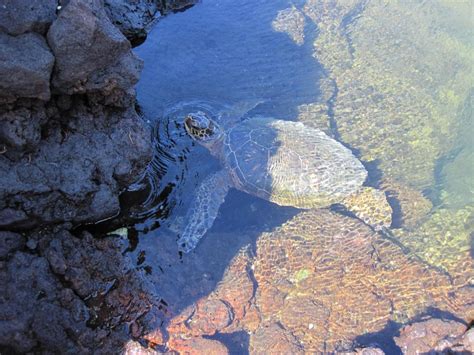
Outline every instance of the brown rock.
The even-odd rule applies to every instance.
[[[229,354],[228,349],[221,343],[219,341],[201,338],[195,338],[185,339],[173,338],[168,344],[169,348],[175,351],[179,354],[194,355],[206,354],[215,355],[224,355]]]
[[[281,227],[270,233],[264,233],[257,242],[257,255],[254,265],[254,273],[257,284],[256,304],[263,319],[278,322],[295,336],[304,346],[305,351],[316,352],[351,349],[354,338],[362,334],[382,330],[389,320],[405,321],[432,306],[451,312],[462,311],[456,308],[456,300],[448,294],[454,290],[448,277],[425,265],[417,259],[407,256],[400,247],[382,237],[357,220],[324,210],[315,210],[301,213]]]

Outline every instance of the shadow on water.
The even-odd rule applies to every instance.
[[[146,221],[137,225],[138,242],[131,252],[137,260],[137,264],[147,272],[154,283],[157,291],[168,303],[171,314],[176,315],[187,306],[213,291],[233,257],[246,245],[255,246],[256,239],[263,231],[269,231],[282,224],[299,212],[294,208],[277,206],[269,202],[235,190],[230,191],[213,226],[192,253],[184,255],[178,253],[176,241],[178,235],[173,230],[184,214],[200,181],[211,172],[218,169],[219,163],[203,148],[195,144],[186,135],[182,122],[184,111],[199,109],[214,114],[225,106],[252,99],[266,100],[252,113],[292,120],[298,118],[298,105],[316,102],[320,94],[317,84],[323,75],[322,69],[311,55],[316,28],[308,21],[305,30],[306,41],[302,46],[296,45],[287,34],[273,31],[272,24],[279,11],[290,7],[295,2],[276,0],[258,2],[222,0],[204,2],[184,12],[163,19],[149,35],[147,41],[134,51],[144,60],[145,66],[138,87],[138,100],[145,117],[155,129],[155,156],[150,168],[153,176],[151,180],[152,198],[144,204],[149,208]]]

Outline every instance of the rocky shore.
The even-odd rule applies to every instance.
[[[119,212],[119,194],[140,176],[151,157],[150,132],[136,111],[134,86],[138,81],[143,62],[131,52],[132,45],[144,40],[148,28],[155,19],[170,11],[191,4],[183,1],[69,0],[5,0],[0,7],[0,289],[0,353],[52,352],[71,353],[117,353],[132,337],[137,338],[160,325],[161,300],[124,254],[128,241],[116,237],[94,238],[87,232],[78,232],[74,227],[110,218]]]

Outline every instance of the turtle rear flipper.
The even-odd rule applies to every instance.
[[[345,207],[368,225],[378,231],[385,228],[389,228],[392,222],[392,209],[387,200],[384,192],[370,187],[361,187],[356,193],[349,196],[342,201],[342,203]]]
[[[207,177],[200,185],[197,190],[193,201],[187,213],[185,220],[186,226],[182,234],[178,240],[178,249],[183,252],[187,253],[193,250],[196,246],[201,238],[212,225],[217,216],[220,205],[223,203],[229,189],[229,184],[230,180],[226,171],[222,170]]]

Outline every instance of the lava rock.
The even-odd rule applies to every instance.
[[[163,2],[162,0],[163,6],[162,12],[166,13],[174,11],[181,11],[198,3],[200,1],[198,0],[164,0]]]
[[[49,26],[56,17],[57,0],[3,0],[0,6],[0,30],[12,35],[16,35],[32,31],[44,34]]]
[[[25,243],[25,239],[22,235],[6,231],[0,231],[0,260],[7,258],[10,253],[24,247]]]
[[[145,280],[139,271],[135,270],[130,258],[122,255],[126,243],[116,238],[95,239],[89,233],[84,233],[78,238],[60,227],[56,232],[44,230],[29,232],[31,238],[40,238],[37,255],[18,251],[14,252],[10,259],[0,262],[0,287],[2,291],[0,298],[0,349],[6,353],[56,353],[79,354],[97,353],[102,354],[117,353],[131,340],[131,329],[123,324],[132,324],[131,328],[136,328],[134,335],[139,339],[144,332],[159,334],[159,326],[163,321],[163,316],[158,309],[160,300],[153,291],[153,286]]]
[[[74,107],[69,113],[62,116],[66,123],[60,124],[52,119],[43,129],[44,138],[36,152],[17,161],[13,161],[5,156],[8,152],[0,156],[0,226],[14,230],[24,230],[34,226],[55,223],[71,222],[75,223],[92,222],[113,216],[119,211],[118,195],[120,191],[137,179],[149,161],[151,153],[149,132],[133,109],[110,112],[102,106],[91,107],[76,100]],[[121,173],[116,177],[116,171]]]
[[[147,35],[147,31],[154,20],[160,16],[160,6],[157,1],[145,0],[105,0],[105,8],[109,17],[114,25],[118,27],[121,31],[133,45],[140,44],[144,41]]]
[[[10,110],[0,115],[0,142],[4,144],[4,149],[8,149],[10,156],[12,147],[18,153],[29,151],[33,151],[39,144],[41,137],[41,126],[46,122],[47,118],[43,105],[38,107],[28,109],[24,107],[21,107]]]
[[[50,97],[50,79],[54,62],[54,58],[43,37],[34,33],[29,33],[17,36],[11,36],[0,32],[0,77],[2,78],[0,82],[0,101],[14,101],[17,97],[36,98],[47,101]]]
[[[103,91],[110,92],[115,88],[119,88],[125,91],[132,87],[138,80],[143,63],[130,51],[130,43],[110,21],[100,0],[71,0],[61,11],[57,19],[51,26],[47,34],[48,42],[56,58],[55,70],[53,76],[53,86],[58,93],[73,94],[84,93],[88,91]]]

